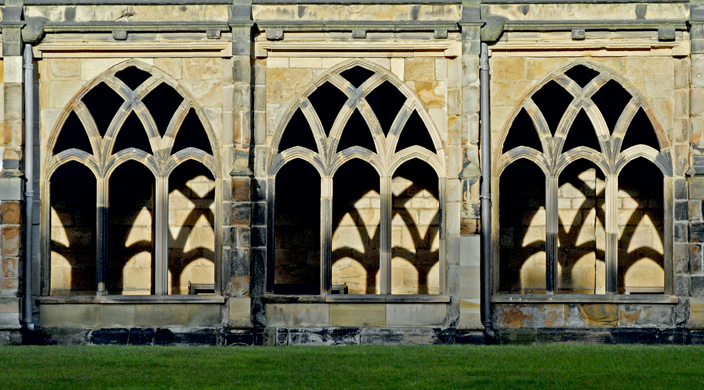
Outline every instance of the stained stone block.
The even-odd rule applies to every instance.
[[[693,329],[700,329],[704,328],[704,299],[696,298],[692,298],[690,301],[690,311],[688,324],[688,328]]]
[[[618,324],[619,317],[617,305],[609,304],[584,304],[579,306],[585,325],[597,327],[606,326],[614,326]]]
[[[186,326],[193,327],[213,327],[221,325],[221,306],[212,304],[187,304],[187,311]]]
[[[384,326],[386,322],[386,308],[384,304],[332,304],[330,307],[330,325],[335,326],[351,326],[355,327],[378,326]]]
[[[99,306],[90,304],[68,304],[64,305],[44,305],[40,306],[40,325],[47,328],[56,327],[81,328],[92,328],[98,326],[99,316]]]
[[[691,291],[691,296],[695,298],[704,298],[704,276],[691,276],[691,283],[690,287]],[[676,283],[678,278],[675,278]]]
[[[175,326],[185,326],[187,319],[187,305],[183,304],[153,304],[151,305],[137,305],[135,315],[135,325],[139,327],[152,327]]]
[[[689,206],[688,202],[684,201],[686,202],[675,202],[675,220],[678,221],[685,221],[689,219],[689,215],[688,210],[689,210]]]
[[[251,315],[251,299],[248,297],[242,297],[240,298],[231,298],[228,300],[229,310],[229,320],[227,324],[229,327],[238,328],[252,328]]]
[[[689,246],[689,257],[690,271],[694,274],[698,274],[702,272],[702,246],[700,245],[694,244]]]
[[[135,315],[136,309],[135,305],[115,305],[112,304],[108,305],[100,305],[100,315],[99,326],[103,328],[133,327],[134,325]]]
[[[308,327],[331,326],[329,305],[325,304],[268,304],[266,308],[267,318],[267,325],[277,327],[285,326]]]
[[[675,295],[682,296],[688,296],[690,292],[690,277],[686,275],[678,275],[674,277],[674,291]]]
[[[440,326],[444,323],[446,314],[446,304],[386,304],[386,326]]]

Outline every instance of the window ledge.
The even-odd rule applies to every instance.
[[[524,303],[528,304],[537,303],[563,303],[563,304],[576,303],[597,304],[602,303],[625,304],[677,304],[679,301],[678,297],[673,295],[653,294],[652,295],[642,294],[596,295],[586,294],[509,294],[505,295],[494,295],[491,299],[491,303],[512,304],[519,304]]]
[[[338,294],[323,296],[325,295],[286,295],[266,294],[264,297],[265,302],[270,303],[450,303],[450,297],[446,295],[367,295]]]
[[[171,304],[176,303],[199,304],[209,303],[216,304],[224,304],[225,298],[221,296],[211,295],[183,295],[161,296],[131,295],[133,296],[43,296],[37,298],[37,304]]]

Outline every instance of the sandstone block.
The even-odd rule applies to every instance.
[[[135,326],[140,327],[182,326],[186,325],[187,321],[187,304],[150,304],[148,305],[137,305],[135,313]]]
[[[289,326],[313,327],[320,326],[327,326],[331,325],[329,307],[327,304],[268,304],[266,309],[267,317],[267,324],[274,327]]]
[[[40,306],[40,324],[44,327],[62,327],[85,328],[91,328],[98,325],[99,317],[99,306],[90,304],[68,304],[64,305],[44,305]]]
[[[386,326],[441,326],[444,322],[446,314],[446,304],[386,304]]]
[[[236,328],[252,328],[251,315],[251,299],[248,297],[243,297],[241,298],[231,298],[228,300],[229,310],[229,317],[228,326]]]
[[[337,326],[362,327],[375,326],[385,326],[386,322],[386,308],[384,304],[330,304],[330,326]]]
[[[433,81],[435,77],[435,61],[431,58],[413,58],[406,60],[404,67],[404,80],[409,81]]]

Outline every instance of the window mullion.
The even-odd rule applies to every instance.
[[[97,194],[96,198],[97,204],[96,217],[96,273],[97,295],[107,295],[108,263],[108,231],[109,193],[108,180],[100,177],[97,181]]]
[[[332,201],[333,193],[333,181],[332,177],[324,176],[321,180],[321,240],[320,257],[321,261],[320,282],[320,291],[322,295],[330,294],[332,289],[332,221],[333,205]]]
[[[605,191],[605,204],[606,208],[605,212],[606,230],[605,254],[606,294],[613,294],[617,293],[617,277],[618,273],[617,264],[618,232],[618,176],[610,174],[606,176]]]
[[[380,270],[380,294],[391,294],[391,270],[392,250],[391,246],[392,236],[391,228],[392,212],[392,197],[391,184],[392,180],[390,176],[384,176],[380,178]]]
[[[156,192],[154,198],[154,213],[155,217],[154,234],[154,286],[153,290],[155,295],[168,295],[168,195],[168,178],[162,178],[160,177],[156,179]]]
[[[558,235],[558,177],[549,176],[546,180],[546,243],[545,247],[546,253],[546,291],[550,293],[554,293],[557,287]]]

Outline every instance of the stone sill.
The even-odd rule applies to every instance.
[[[654,294],[650,295],[646,294],[630,294],[608,295],[576,294],[507,294],[505,295],[494,295],[491,299],[491,303],[504,304],[568,304],[572,303],[581,304],[604,304],[608,303],[619,304],[676,304],[680,301],[677,296],[672,295]]]
[[[224,304],[225,298],[221,296],[205,295],[184,295],[162,296],[140,296],[134,295],[132,296],[45,296],[37,298],[37,303],[40,304],[165,304],[176,303],[199,304]]]
[[[446,295],[364,295],[338,294],[325,296],[321,295],[286,295],[266,294],[264,297],[265,302],[270,303],[450,303],[450,297]]]

